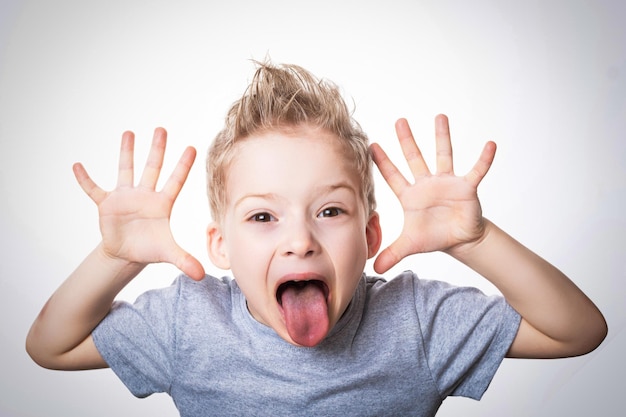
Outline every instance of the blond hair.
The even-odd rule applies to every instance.
[[[318,79],[305,69],[295,65],[275,65],[257,62],[258,67],[252,81],[241,98],[234,102],[227,114],[224,127],[217,135],[209,149],[206,164],[208,197],[213,220],[222,221],[226,204],[226,173],[234,156],[236,144],[250,136],[273,130],[282,130],[301,125],[322,128],[337,136],[346,154],[347,160],[352,162],[357,173],[362,180],[361,187],[363,201],[368,214],[375,210],[376,204],[375,200],[371,158],[368,148],[368,138],[359,125],[353,118],[336,85],[326,80]]]

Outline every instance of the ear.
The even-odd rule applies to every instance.
[[[366,227],[366,236],[368,248],[368,259],[374,257],[378,252],[380,248],[382,241],[382,232],[379,221],[379,217],[378,213],[374,211],[371,215]]]
[[[217,267],[224,270],[230,269],[230,263],[226,249],[224,237],[220,225],[216,222],[211,222],[207,228],[207,248],[209,257],[212,263]]]

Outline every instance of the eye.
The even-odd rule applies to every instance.
[[[318,215],[318,217],[335,217],[345,212],[343,210],[336,207],[330,207],[323,209]]]
[[[249,218],[250,221],[257,222],[262,222],[260,223],[269,222],[275,220],[275,218],[270,214],[266,212],[261,212],[253,215]]]

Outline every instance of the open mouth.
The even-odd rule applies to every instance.
[[[327,284],[320,280],[312,279],[314,280],[293,280],[287,281],[281,284],[278,288],[276,292],[276,298],[279,305],[283,306],[283,295],[287,290],[291,289],[299,292],[306,289],[307,286],[312,285],[316,286],[323,294],[327,303],[328,299],[329,291]]]
[[[319,279],[303,280],[296,279],[286,281],[279,285],[276,295],[280,311],[283,317],[287,331],[294,342],[300,346],[312,347],[321,342],[327,334],[330,328],[330,324],[328,307],[329,289],[325,282]]]

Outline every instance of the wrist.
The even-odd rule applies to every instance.
[[[487,243],[497,228],[491,221],[483,217],[482,221],[475,238],[473,240],[456,245],[447,250],[446,253],[458,260],[466,264],[475,256],[480,253],[482,249]]]
[[[106,276],[111,277],[113,281],[121,281],[123,286],[124,285],[134,278],[147,265],[145,264],[129,261],[123,258],[116,257],[111,255],[106,251],[102,242],[94,249],[94,253],[96,259],[103,271],[106,271]]]

